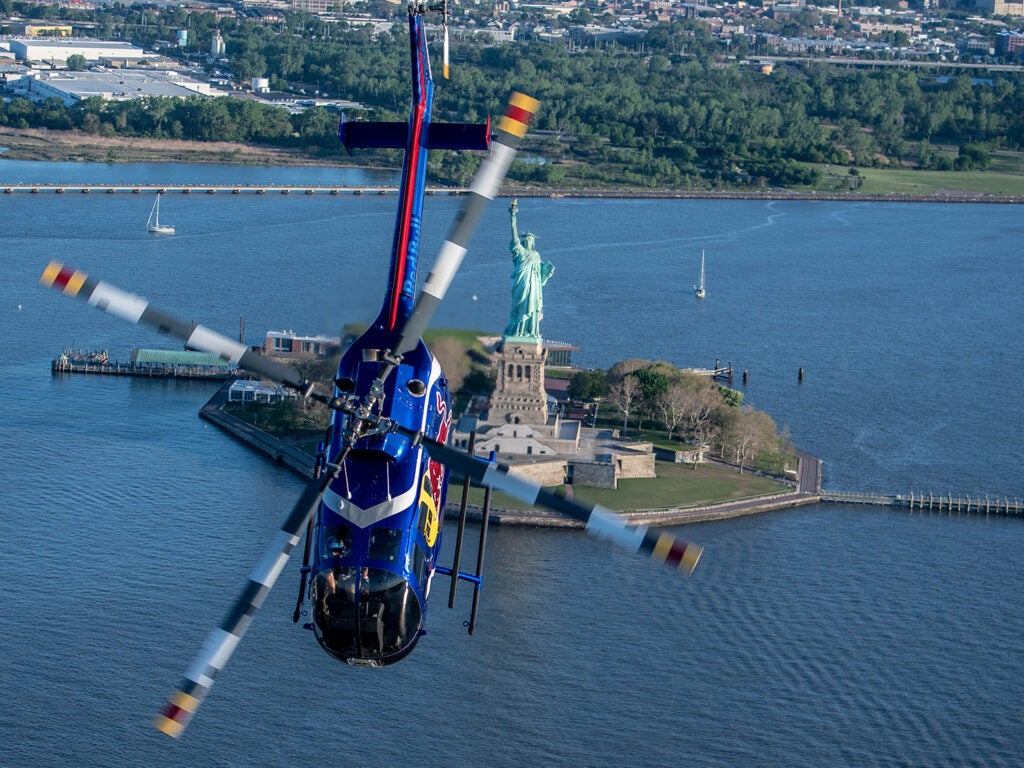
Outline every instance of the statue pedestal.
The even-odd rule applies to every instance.
[[[488,420],[493,423],[502,423],[545,425],[548,419],[547,398],[544,383],[544,372],[546,353],[540,338],[509,337],[505,336],[496,354],[497,378],[496,387],[492,397]]]

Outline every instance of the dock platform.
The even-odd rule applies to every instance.
[[[186,365],[171,363],[145,363],[110,361],[105,350],[86,351],[67,349],[51,362],[51,374],[58,375],[71,373],[116,376],[125,376],[170,379],[193,379],[213,381],[227,381],[235,372],[227,366]]]

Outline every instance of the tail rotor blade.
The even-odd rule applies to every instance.
[[[154,721],[155,728],[174,738],[180,736],[212,686],[217,675],[224,668],[282,570],[298,541],[301,532],[315,511],[328,484],[334,475],[329,471],[308,485],[272,543],[251,575],[247,584],[219,626],[208,637],[193,664]]]
[[[244,344],[217,333],[203,326],[184,321],[155,307],[144,298],[124,291],[108,283],[98,280],[59,262],[54,261],[49,264],[40,277],[41,284],[85,301],[132,323],[148,325],[162,332],[182,340],[189,349],[216,354],[227,362],[303,392],[307,396],[312,392],[311,385],[293,368],[265,357],[251,350]]]
[[[393,352],[402,355],[414,348],[426,328],[437,306],[443,299],[462,262],[470,241],[489,203],[495,196],[515,156],[519,141],[526,133],[529,124],[539,105],[539,101],[515,91],[511,96],[504,115],[498,122],[497,133],[491,147],[491,154],[483,161],[472,183],[469,195],[457,217],[449,236],[442,247]]]
[[[702,548],[665,532],[651,530],[646,526],[636,526],[628,523],[622,516],[597,505],[588,506],[549,491],[527,479],[509,473],[508,466],[486,462],[433,441],[423,440],[424,444],[431,457],[446,464],[452,469],[465,473],[481,484],[499,490],[533,506],[540,506],[583,522],[588,533],[598,538],[610,541],[688,574],[694,570],[701,556]]]

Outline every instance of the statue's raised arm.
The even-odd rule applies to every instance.
[[[509,208],[511,224],[511,234],[513,247],[519,244],[519,239],[517,227],[517,198],[514,198]]]

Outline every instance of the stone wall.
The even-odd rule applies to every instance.
[[[615,454],[613,459],[616,463],[618,470],[617,474],[620,479],[635,478],[652,478],[656,476],[655,465],[655,456],[653,452],[636,454],[623,452]]]
[[[511,467],[510,473],[532,480],[542,486],[548,487],[561,485],[565,483],[568,463],[564,460],[557,459],[549,461],[542,461],[517,464]]]
[[[573,485],[598,487],[603,488],[617,488],[616,468],[614,464],[605,462],[572,462]]]
[[[669,461],[676,463],[697,463],[703,461],[703,453],[701,449],[671,450],[663,448],[654,448],[655,455],[658,460]]]

